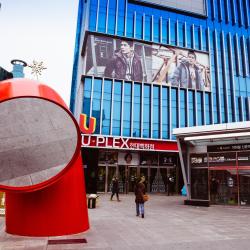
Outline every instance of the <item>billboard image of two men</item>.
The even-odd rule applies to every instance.
[[[87,51],[85,55],[86,61],[85,74],[131,81],[142,82],[153,82],[170,86],[185,88],[208,91],[211,91],[210,69],[209,64],[209,57],[207,53],[198,52],[193,50],[183,49],[171,46],[153,45],[128,40],[124,40],[101,36],[89,35],[87,42]]]

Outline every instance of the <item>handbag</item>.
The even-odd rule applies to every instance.
[[[144,194],[143,197],[143,201],[145,202],[149,200],[149,196],[146,194]]]

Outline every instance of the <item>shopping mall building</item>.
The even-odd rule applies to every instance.
[[[186,163],[189,158],[184,155],[180,157],[176,139],[177,133],[173,134],[173,129],[228,123],[242,122],[250,120],[250,51],[249,26],[250,0],[188,0],[184,1],[136,0],[80,0],[79,5],[70,107],[78,121],[81,113],[96,119],[96,127],[93,134],[82,134],[82,150],[88,191],[109,192],[111,180],[114,175],[119,175],[121,193],[133,191],[136,176],[145,175],[147,180],[148,192],[179,193],[184,183],[188,189],[188,199],[192,199],[192,179]],[[227,182],[229,171],[224,167],[216,177],[218,191]],[[201,199],[210,200],[210,171],[208,167],[204,176],[208,195]],[[229,140],[229,145],[237,142]],[[203,166],[195,165],[197,169]],[[220,202],[217,196],[215,202]]]

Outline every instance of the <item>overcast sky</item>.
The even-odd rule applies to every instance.
[[[9,71],[13,70],[10,61],[13,59],[20,59],[26,61],[29,65],[35,60],[44,62],[46,69],[40,79],[40,81],[52,87],[58,92],[69,106],[72,73],[73,59],[77,18],[78,4],[78,0],[0,0],[1,5],[0,16],[0,66]],[[31,72],[30,68],[25,67],[25,77],[35,79]]]

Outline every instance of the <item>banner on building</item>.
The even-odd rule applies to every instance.
[[[205,15],[207,14],[205,0],[187,0],[183,1],[171,0],[134,0],[135,2],[152,4],[155,5],[168,8],[181,10],[184,11],[194,13],[200,15]]]
[[[143,43],[141,42],[123,39],[119,39],[112,37],[89,34],[87,41],[85,56],[86,62],[85,71],[84,69],[85,75],[90,75],[133,81],[150,83],[152,82],[169,86],[185,88],[208,91],[211,91],[211,85],[209,59],[208,53],[170,46]]]

